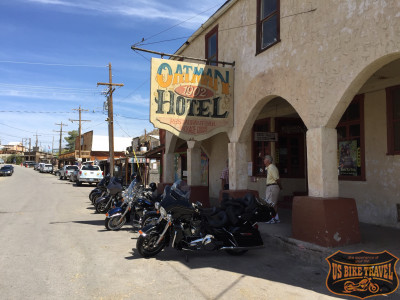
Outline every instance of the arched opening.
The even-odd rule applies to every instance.
[[[211,205],[219,206],[218,199],[221,184],[220,182],[221,170],[225,167],[228,156],[228,147],[229,139],[226,133],[219,133],[204,140],[197,142],[184,140],[173,134],[168,132],[166,140],[167,145],[164,157],[164,167],[166,174],[163,181],[162,188],[167,184],[171,184],[177,180],[185,180],[192,186],[192,195],[191,200],[195,202],[199,201],[205,206]]]
[[[284,189],[281,191],[278,206],[287,209],[291,209],[292,201],[294,195],[307,195],[307,174],[306,127],[300,116],[295,109],[288,101],[281,97],[277,96],[269,96],[259,101],[249,114],[247,121],[240,136],[240,140],[248,145],[248,162],[252,163],[248,167],[248,174],[249,176],[248,189],[258,191],[260,197],[265,198],[266,180],[267,175],[263,161],[264,156],[268,154],[272,156],[279,172]]]
[[[355,80],[348,89],[353,91],[351,97],[345,93],[332,116],[331,121],[337,123],[338,147],[339,193],[341,197],[347,197],[356,199],[359,218],[361,222],[388,226],[400,228],[400,191],[399,187],[400,169],[400,59],[398,55],[390,55],[382,58],[368,66]],[[336,114],[340,110],[345,111],[340,115]],[[343,110],[343,103],[347,103],[347,107]],[[359,82],[361,77],[364,82]],[[359,89],[354,89],[355,84]],[[365,77],[366,72],[369,76]]]

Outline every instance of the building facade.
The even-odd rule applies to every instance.
[[[163,182],[171,182],[174,178],[174,152],[185,143],[187,150],[187,179],[190,185],[200,185],[201,153],[206,153],[208,160],[208,186],[210,197],[218,197],[220,188],[219,177],[228,157],[230,190],[256,190],[262,197],[265,193],[265,173],[261,158],[266,154],[272,155],[279,169],[284,188],[280,196],[307,195],[295,199],[293,210],[295,223],[296,210],[306,209],[322,215],[324,220],[332,220],[336,225],[342,222],[341,211],[351,212],[354,221],[345,226],[357,226],[358,221],[400,228],[400,45],[400,3],[393,1],[380,1],[254,0],[232,0],[226,2],[175,54],[210,59],[211,63],[217,65],[216,61],[234,62],[234,126],[227,131],[199,142],[181,140],[178,135],[167,133],[164,160]],[[329,232],[327,239],[332,240],[335,232]],[[343,199],[355,199],[355,217],[353,203]]]

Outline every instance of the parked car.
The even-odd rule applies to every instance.
[[[70,175],[72,174],[74,170],[78,170],[79,169],[78,166],[72,165],[66,165],[61,169],[60,170],[60,180],[65,179],[69,179]]]
[[[43,168],[39,171],[42,173],[52,173],[53,171],[53,166],[50,164],[45,164],[41,167]]]
[[[77,175],[80,170],[78,169],[74,170],[73,171],[70,175],[69,180],[71,182],[76,182],[77,178]]]
[[[76,184],[78,186],[85,182],[91,184],[100,182],[103,178],[103,173],[99,166],[95,165],[96,166],[90,165],[83,165],[79,171],[77,175]]]
[[[60,170],[62,169],[54,169],[54,166],[53,168],[53,174],[56,176],[60,176]]]
[[[44,166],[44,163],[39,163],[35,165],[34,170],[39,171],[40,172],[42,167]]]
[[[6,165],[2,167],[1,166],[0,172],[0,176],[12,176],[12,175],[14,171],[14,169],[12,165]]]

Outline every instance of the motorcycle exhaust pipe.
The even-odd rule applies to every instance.
[[[259,245],[261,246],[244,247],[224,247],[217,249],[220,250],[245,250],[260,249],[266,247],[263,245]]]

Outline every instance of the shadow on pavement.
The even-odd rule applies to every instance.
[[[100,225],[104,226],[104,220],[90,220],[86,221],[74,221],[58,222],[50,222],[50,224],[55,225],[53,224],[57,224],[74,223],[90,225]]]
[[[271,236],[263,235],[264,248],[250,251],[241,256],[232,256],[222,251],[178,251],[170,247],[166,248],[153,258],[148,258],[149,260],[153,259],[164,262],[178,262],[193,270],[208,268],[242,274],[241,278],[249,276],[285,284],[316,292],[333,298],[344,299],[354,299],[354,297],[348,296],[338,296],[329,291],[326,286],[326,280],[329,270],[322,265],[311,261],[306,261],[298,256],[289,254],[280,244],[276,243],[276,238]],[[135,246],[132,250],[131,255],[124,258],[127,260],[145,259],[138,252]],[[238,283],[235,281],[219,294],[215,299],[222,297],[234,285]],[[395,293],[385,296],[385,299],[399,299],[398,290]],[[187,278],[182,274],[182,280],[189,281],[195,286],[195,279]]]
[[[248,276],[281,283],[309,290],[329,296],[335,297],[335,295],[328,291],[325,284],[327,273],[318,266],[308,264],[297,260],[281,251],[275,245],[269,245],[267,240],[264,240],[266,248],[250,251],[242,256],[232,256],[222,251],[215,251],[211,252],[203,251],[192,252],[188,251],[180,251],[170,248],[165,249],[153,258],[148,258],[149,260],[154,259],[168,263],[170,261],[179,262],[189,268],[194,270],[196,269],[209,268],[241,274],[240,278],[244,278]],[[127,260],[145,259],[133,248],[130,256],[124,257]],[[238,283],[235,281],[228,286],[216,299],[220,298],[230,289]],[[196,286],[194,279],[188,278],[178,272],[178,276],[182,275],[182,280],[191,281],[192,285]],[[340,299],[347,299],[342,297]]]

